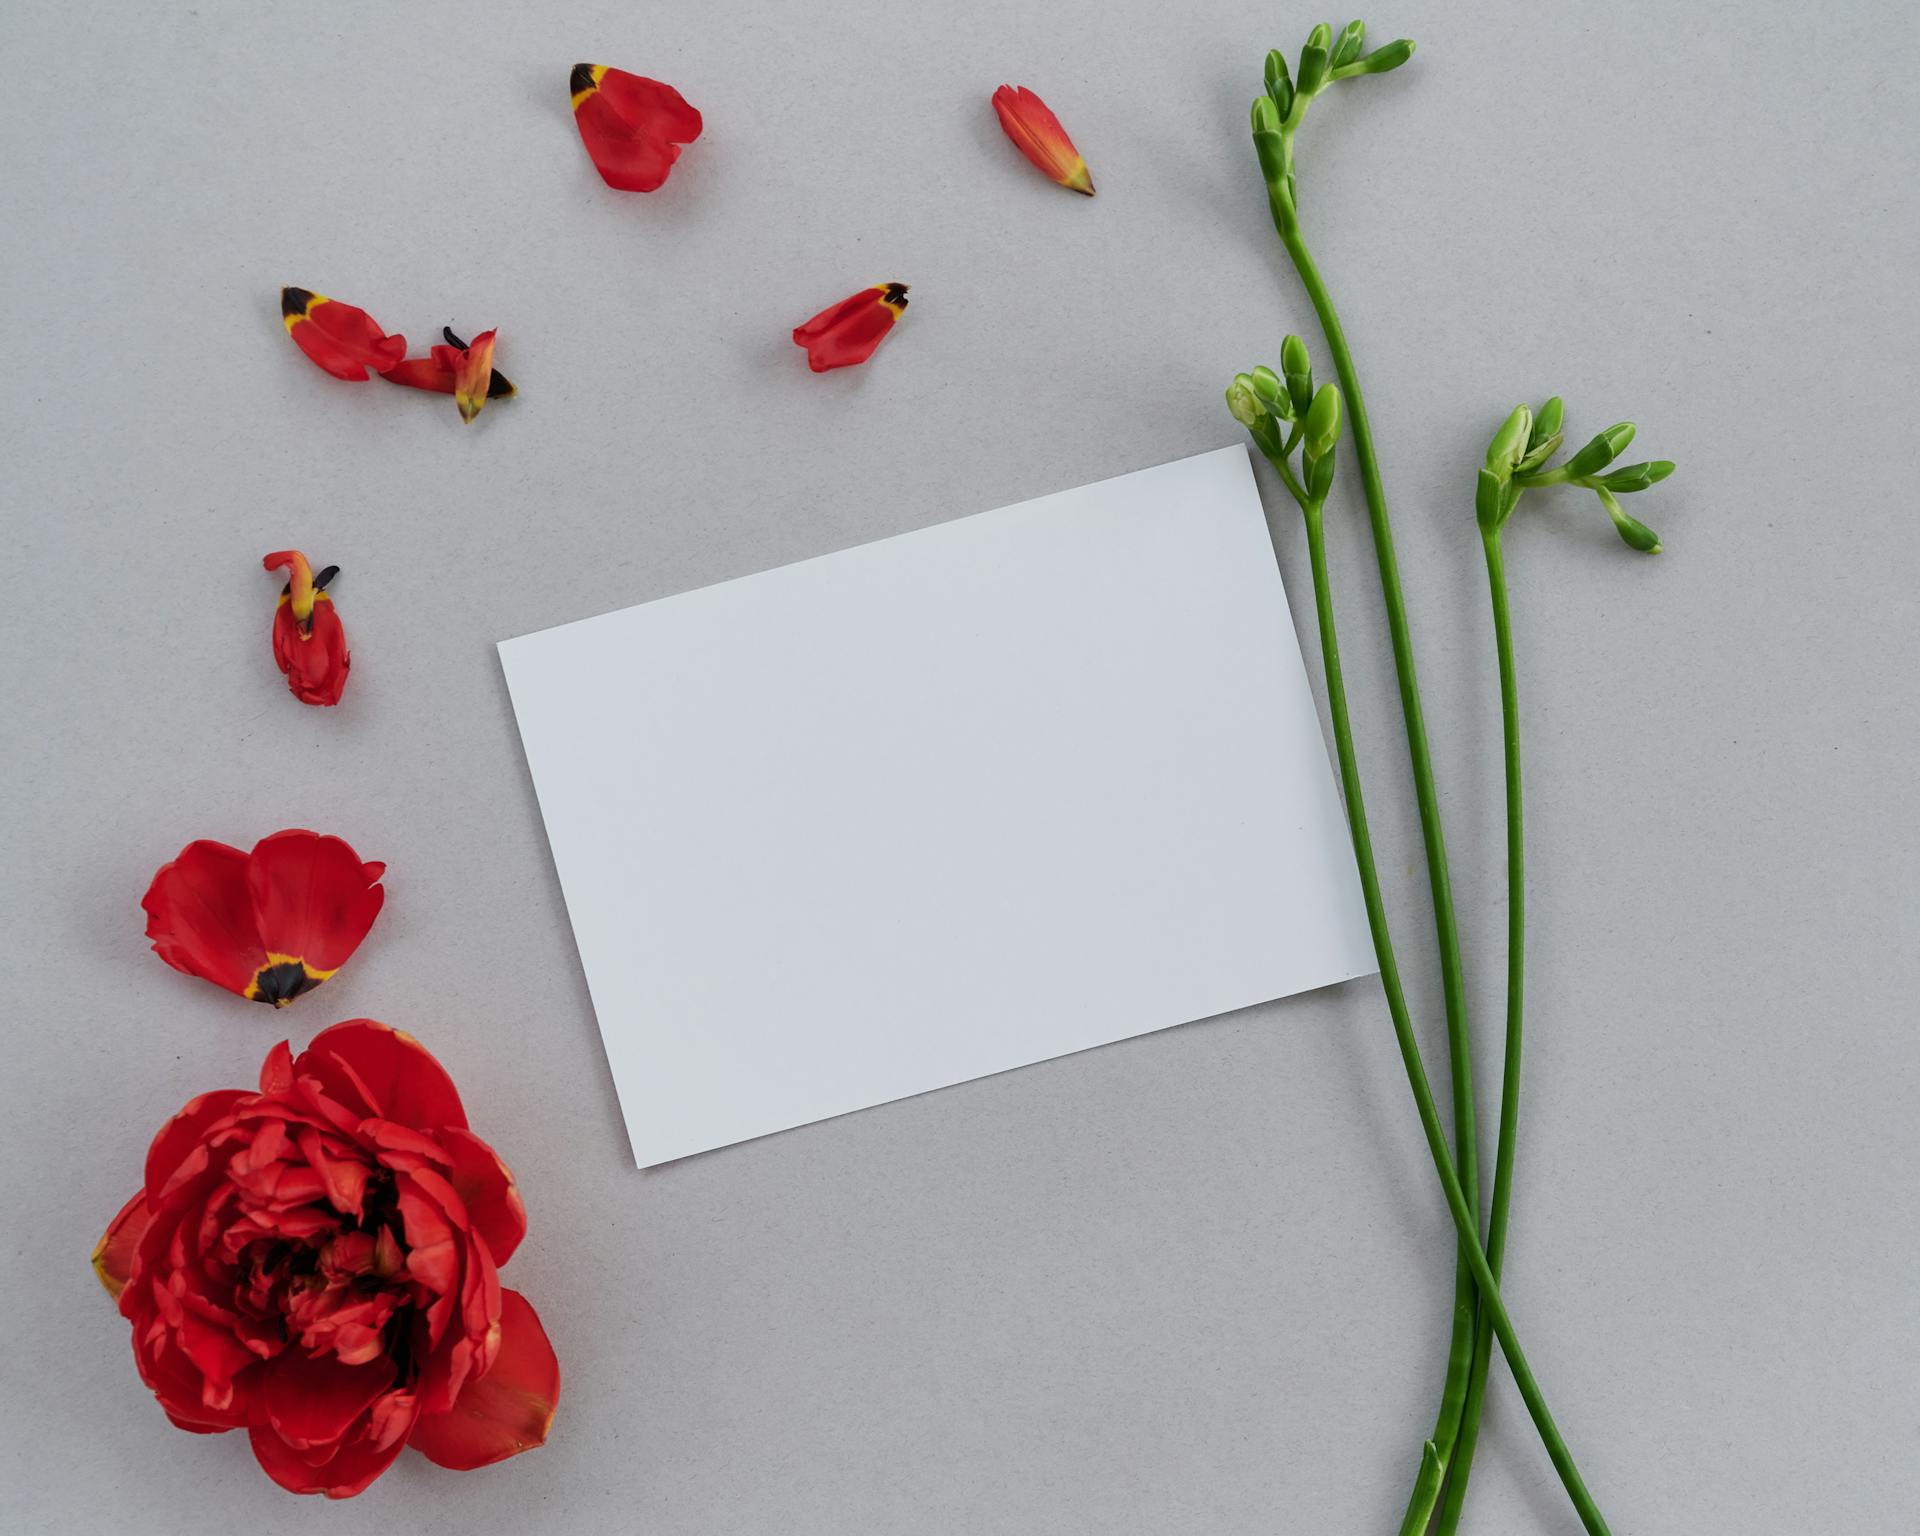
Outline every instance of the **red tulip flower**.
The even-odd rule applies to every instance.
[[[339,571],[337,566],[329,566],[316,575],[300,550],[284,550],[263,557],[264,570],[286,569],[289,574],[275,610],[272,634],[273,655],[292,692],[303,703],[319,706],[335,706],[342,695],[350,666],[343,626],[325,587]]]
[[[1088,167],[1057,119],[1044,101],[1028,88],[1003,85],[993,94],[992,103],[1006,134],[1034,166],[1055,183],[1088,196],[1095,195]]]
[[[364,862],[344,840],[290,828],[265,838],[248,853],[213,841],[196,840],[157,872],[141,904],[148,915],[146,933],[156,953],[175,970],[208,980],[246,999],[282,1007],[334,974],[358,948],[384,904],[383,862]]]
[[[321,370],[346,381],[365,381],[371,372],[384,372],[403,360],[405,353],[405,337],[387,334],[365,311],[298,287],[282,287],[281,296],[283,323],[294,342]]]
[[[821,312],[792,332],[793,341],[806,349],[811,370],[818,373],[866,362],[907,307],[908,285],[888,281],[863,290]]]
[[[453,395],[463,421],[470,422],[488,400],[513,397],[517,391],[504,375],[491,368],[496,332],[489,329],[467,344],[448,328],[442,328],[447,345],[433,345],[427,358],[408,359],[381,374],[390,383]]]
[[[652,192],[665,182],[684,145],[694,142],[702,132],[702,117],[674,88],[664,83],[605,66],[581,63],[572,67],[570,89],[575,119],[588,154],[607,185],[619,190]]]
[[[497,1277],[526,1232],[525,1210],[510,1171],[469,1126],[454,1082],[413,1037],[366,1018],[324,1030],[296,1060],[285,1041],[268,1052],[256,1092],[220,1089],[194,1098],[158,1132],[146,1159],[144,1183],[109,1225],[92,1258],[97,1274],[129,1322],[138,1373],[176,1426],[200,1434],[244,1430],[266,1475],[289,1491],[350,1498],[373,1483],[409,1443],[440,1466],[466,1471],[543,1444],[558,1404],[559,1364],[532,1305]]]

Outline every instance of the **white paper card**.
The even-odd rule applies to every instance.
[[[1248,458],[1237,446],[504,642],[499,651],[636,1160],[644,1166],[1372,972],[1375,966],[1344,820]]]

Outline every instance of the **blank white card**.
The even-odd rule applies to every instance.
[[[1373,972],[1375,965],[1342,812],[1247,454],[1237,446],[504,642],[499,652],[636,1160],[644,1166]]]

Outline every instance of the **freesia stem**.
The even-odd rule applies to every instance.
[[[1516,671],[1500,528],[1483,532],[1501,690],[1507,824],[1508,901],[1508,969],[1506,1030],[1500,1115],[1486,1250],[1488,1264],[1496,1279],[1501,1275],[1509,1223],[1522,1067],[1525,910],[1525,878],[1521,764]],[[1438,1526],[1439,1536],[1451,1536],[1457,1531],[1474,1457],[1493,1340],[1482,1318],[1478,1328],[1467,1389]]]
[[[1345,398],[1369,516],[1388,621],[1424,845],[1442,974],[1455,1128],[1456,1162],[1465,1198],[1478,1226],[1478,1161],[1469,1028],[1458,926],[1453,903],[1449,866],[1411,638],[1388,511],[1365,403],[1340,319],[1301,233],[1290,194],[1270,188],[1276,227],[1319,318]],[[1437,1499],[1463,1405],[1474,1346],[1476,1298],[1464,1247],[1457,1259],[1454,1316],[1446,1378],[1435,1430],[1402,1525],[1403,1536],[1423,1531]]]
[[[1610,1536],[1609,1529],[1594,1503],[1557,1428],[1518,1341],[1449,1151],[1445,1131],[1434,1101],[1408,1011],[1394,953],[1375,862],[1349,718],[1328,577],[1321,505],[1310,502],[1306,508],[1307,532],[1330,713],[1354,850],[1368,919],[1396,1037],[1429,1150],[1488,1322],[1499,1341],[1529,1412],[1589,1536]]]

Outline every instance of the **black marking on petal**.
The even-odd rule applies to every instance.
[[[282,312],[283,318],[305,316],[315,296],[311,291],[296,287],[282,287],[281,294]]]
[[[580,63],[573,66],[570,76],[570,96],[577,96],[584,92],[588,92],[597,88],[593,75],[594,65],[587,63]]]
[[[303,965],[293,960],[263,967],[254,978],[253,994],[254,1000],[277,1007],[284,1006],[300,995],[318,985],[318,981],[310,976]]]
[[[908,285],[896,282],[890,282],[885,285],[883,302],[903,309],[909,302],[907,298]]]

